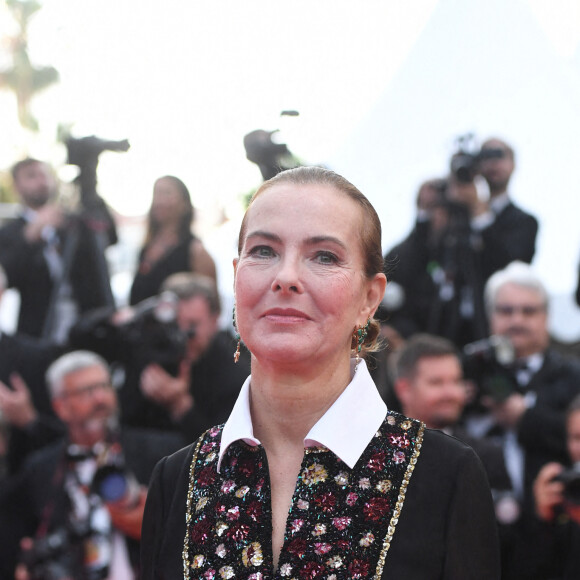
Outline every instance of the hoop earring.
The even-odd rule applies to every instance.
[[[236,314],[235,305],[234,303],[233,310],[232,318],[233,322],[233,327],[236,332],[235,337],[237,341],[237,345],[236,350],[233,356],[235,364],[236,363],[238,363],[240,357],[240,353],[241,337],[237,329],[236,320]]]
[[[365,323],[364,327],[360,326],[354,331],[353,336],[356,343],[356,362],[358,363],[360,360],[360,353],[365,340],[368,334],[370,323],[370,316]]]

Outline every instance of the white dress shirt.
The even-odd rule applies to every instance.
[[[329,449],[351,468],[353,468],[384,420],[387,412],[387,408],[381,397],[368,371],[365,361],[361,359],[357,365],[355,359],[351,359],[351,381],[333,404],[309,431],[304,440],[304,448],[322,446]],[[250,407],[251,375],[245,381],[231,413],[223,429],[218,464],[218,473],[226,450],[234,441],[241,440],[252,446],[260,445],[260,441],[254,436]]]

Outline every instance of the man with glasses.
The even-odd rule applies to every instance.
[[[505,464],[511,483],[511,490],[503,499],[501,512],[499,514],[503,577],[508,578],[528,577],[521,574],[522,559],[517,557],[526,541],[524,524],[533,512],[533,483],[543,466],[551,462],[567,463],[566,430],[566,411],[570,403],[580,392],[580,361],[565,358],[551,347],[548,323],[548,293],[543,283],[528,264],[516,261],[491,276],[486,285],[484,295],[491,336],[485,349],[483,340],[475,344],[465,362],[465,374],[476,383],[478,390],[477,401],[471,405],[465,416],[466,425],[471,435],[494,441],[502,446]]]
[[[483,388],[480,400],[488,410],[487,423],[487,435],[499,438],[503,443],[507,466],[516,493],[521,502],[529,498],[530,486],[542,466],[551,461],[565,462],[567,456],[565,422],[566,409],[575,396],[580,393],[580,365],[578,361],[565,358],[551,347],[548,325],[548,296],[545,286],[528,264],[514,262],[490,278],[485,289],[485,298],[492,336],[507,338],[513,347],[513,363],[484,363],[479,366],[480,375],[476,377]],[[496,373],[491,377],[492,369],[505,371],[501,377]]]
[[[98,578],[133,579],[138,558],[141,522],[149,478],[155,464],[160,458],[177,450],[184,442],[175,435],[120,428],[117,419],[117,399],[106,362],[100,356],[88,351],[73,351],[58,358],[47,370],[47,381],[54,411],[66,428],[66,437],[30,456],[20,472],[0,490],[0,577],[12,577],[17,556],[20,551],[20,563],[17,568],[17,578]]]

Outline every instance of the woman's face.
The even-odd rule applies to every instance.
[[[360,235],[363,217],[361,208],[343,193],[327,185],[310,185],[280,184],[265,191],[258,197],[249,210],[241,253],[235,264],[236,317],[239,331],[247,347],[258,360],[287,365],[305,361],[320,362],[350,355],[351,335],[356,326],[363,325],[381,300],[385,282],[384,275],[378,274],[371,282],[365,277]]]
[[[186,204],[180,191],[177,185],[173,180],[163,178],[156,181],[154,185],[152,202],[150,210],[151,217],[158,223],[178,222],[182,214],[186,208]]]

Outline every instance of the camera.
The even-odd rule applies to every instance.
[[[566,500],[575,505],[580,505],[580,462],[576,462],[574,466],[561,472],[560,474],[555,477],[553,481],[558,481],[564,483],[564,496]]]
[[[515,361],[515,351],[512,343],[508,337],[497,335],[493,335],[488,338],[467,344],[463,348],[463,359],[464,373],[466,377],[473,380],[479,385],[481,394],[490,397],[497,402],[501,402],[517,391],[517,383],[509,368]]]
[[[179,365],[185,355],[187,341],[194,329],[187,333],[182,332],[177,323],[176,317],[178,298],[173,292],[167,291],[157,296],[146,299],[135,306],[132,318],[120,327],[121,336],[131,347],[136,356],[143,366],[152,363],[158,364],[173,376],[177,376]]]
[[[119,442],[114,442],[107,449],[102,456],[98,457],[98,466],[94,474],[90,487],[91,492],[97,495],[105,502],[115,502],[122,501],[128,507],[133,507],[138,503],[140,496],[140,486],[135,476],[129,471],[126,468],[124,457]]]
[[[68,163],[83,168],[91,168],[97,166],[99,156],[103,151],[126,152],[130,148],[129,141],[126,139],[118,141],[105,140],[93,135],[81,138],[68,137],[65,142],[67,147]]]
[[[481,162],[491,159],[499,159],[504,157],[505,153],[502,149],[487,148],[478,150],[473,145],[474,139],[474,135],[470,133],[457,137],[456,141],[458,148],[457,152],[452,155],[450,163],[450,170],[452,175],[461,183],[471,183],[478,173]]]
[[[22,562],[29,571],[31,580],[71,580],[83,577],[83,564],[84,550],[83,541],[90,533],[88,524],[71,522],[67,525],[60,527],[43,537],[36,539],[30,549],[24,551],[22,555]]]

